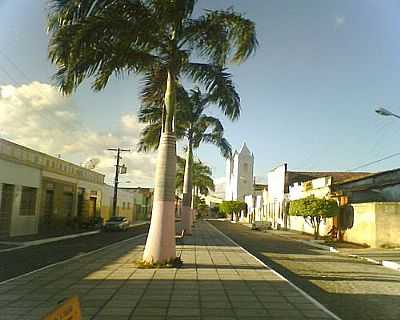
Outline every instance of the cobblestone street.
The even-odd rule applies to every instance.
[[[117,320],[124,319],[219,319],[223,320],[234,319],[333,319],[334,317],[296,289],[292,285],[237,246],[206,222],[199,222],[192,237],[185,238],[185,244],[178,247],[178,251],[184,262],[184,267],[177,269],[137,269],[134,262],[141,258],[145,236],[130,240],[98,252],[8,282],[0,286],[0,306],[2,310],[2,319],[38,319],[48,312],[63,298],[76,294],[80,297],[84,319],[102,320],[109,319]]]
[[[246,249],[300,287],[343,319],[394,319],[400,319],[400,272],[357,259],[338,255],[312,248],[304,244],[268,233],[253,231],[244,226],[227,222],[212,221],[213,224]]]

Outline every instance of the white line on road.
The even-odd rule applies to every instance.
[[[247,250],[241,246],[227,235],[221,231],[216,227],[207,221],[208,224],[214,228],[214,229],[225,237],[235,245],[239,247],[245,252],[251,256],[255,259],[261,264],[265,267],[269,269],[280,278],[285,281],[289,283],[289,285],[293,287],[295,289],[312,303],[320,309],[336,320],[342,320],[341,318],[336,315],[319,302],[307,293],[298,287],[289,280],[282,275],[271,267],[252,254]]]

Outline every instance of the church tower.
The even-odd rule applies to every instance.
[[[226,164],[226,175],[225,196],[225,200],[238,200],[243,201],[245,195],[253,194],[253,179],[254,157],[247,147],[246,143],[243,143],[239,153],[235,150],[233,154],[231,159],[227,159]]]

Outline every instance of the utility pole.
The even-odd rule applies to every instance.
[[[117,201],[118,193],[118,184],[119,174],[122,173],[120,174],[126,173],[126,167],[124,166],[120,166],[120,159],[123,159],[120,155],[121,152],[130,152],[130,149],[123,149],[119,147],[117,148],[110,148],[106,150],[112,151],[116,151],[117,153],[117,157],[116,155],[117,161],[115,167],[116,167],[115,171],[114,188],[113,201],[112,216],[116,216]],[[125,168],[125,172],[120,172],[121,168]]]

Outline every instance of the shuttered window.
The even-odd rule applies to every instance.
[[[37,190],[36,188],[28,187],[24,187],[26,186],[22,187],[22,191],[20,209],[20,215],[23,216],[30,216],[35,215],[36,201],[36,194]]]

